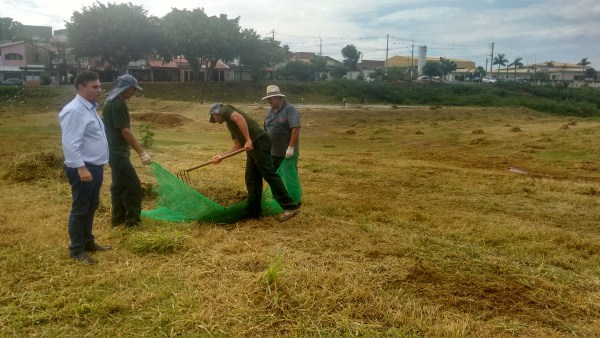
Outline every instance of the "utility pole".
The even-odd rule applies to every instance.
[[[273,63],[272,68],[272,80],[275,80],[275,76],[274,69],[275,71],[275,66]],[[274,46],[275,44],[275,39],[274,35],[275,33],[273,28],[272,33],[272,42]]]
[[[411,46],[411,59],[410,76],[412,81],[413,75],[413,70],[414,64],[413,66],[414,54],[414,42]]]
[[[485,69],[487,73],[487,71],[488,67],[487,69],[488,65],[488,58],[486,58],[486,64]]]
[[[492,42],[491,46],[491,50],[490,67],[490,74],[494,73],[493,72],[493,62],[494,44],[495,46],[494,42]]]
[[[386,50],[385,67],[385,71],[387,75],[388,61],[389,43],[389,34],[387,34],[386,37]]]
[[[319,37],[320,42],[319,47],[319,60],[322,55],[322,39]]]

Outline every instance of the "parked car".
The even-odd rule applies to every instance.
[[[427,76],[422,75],[422,76],[417,77],[416,80],[421,81],[430,81],[430,78]]]
[[[18,86],[22,87],[24,86],[24,82],[20,79],[16,78],[10,78],[1,82],[1,85],[6,86]]]
[[[470,79],[470,82],[473,82],[480,83],[482,79],[481,77],[472,77],[474,78]]]
[[[497,83],[497,79],[495,77],[491,76],[484,76],[481,81],[482,83],[486,83],[493,84]]]

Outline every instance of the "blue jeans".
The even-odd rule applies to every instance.
[[[94,238],[92,234],[92,228],[94,215],[99,205],[100,190],[103,182],[103,165],[93,165],[85,162],[86,167],[90,172],[92,176],[92,181],[82,182],[80,179],[77,168],[64,167],[71,186],[72,196],[72,205],[68,223],[68,229],[70,240],[70,244],[69,248],[71,255],[77,255],[83,253],[86,247],[94,244]]]

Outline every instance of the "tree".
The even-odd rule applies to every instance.
[[[591,64],[590,60],[589,62],[587,56],[586,58],[582,58],[582,60],[576,65],[578,65],[582,66],[584,74],[585,75],[586,70],[587,66]],[[585,79],[585,76],[584,77]]]
[[[521,61],[524,59],[522,57],[518,57],[510,64],[508,65],[514,67],[514,71],[515,77],[516,79],[517,68],[521,69],[522,67],[523,69],[524,65]]]
[[[23,26],[20,22],[16,21],[9,17],[0,17],[0,41],[20,40],[26,38]]]
[[[422,71],[423,74],[433,78],[434,77],[443,75],[443,71],[442,66],[439,62],[428,62],[423,66]]]
[[[151,21],[147,16],[147,11],[141,6],[137,6],[130,3],[123,4],[109,3],[107,5],[97,2],[89,7],[85,7],[79,12],[74,12],[71,18],[71,22],[66,23],[69,41],[74,50],[75,57],[99,57],[116,67],[121,74],[126,72],[128,63],[132,60],[140,59],[147,53],[152,51],[155,45],[157,28],[154,24],[157,20]]]
[[[321,57],[314,55],[316,56],[314,56],[310,58],[310,62],[313,66],[314,64],[315,72],[318,74],[316,78],[318,79],[323,78],[323,75],[325,75],[325,79],[327,74],[323,74],[326,72],[326,68],[327,62],[325,58]]]
[[[492,64],[494,65],[498,65],[498,70],[497,68],[498,77],[499,75],[500,66],[504,66],[506,65],[508,61],[505,57],[505,54],[502,54],[498,53],[496,57],[493,58],[493,60]]]
[[[315,74],[315,66],[309,63],[305,63],[300,60],[296,60],[287,63],[284,69],[284,73],[287,78],[292,79],[306,81],[313,79]]]
[[[345,66],[343,65],[337,65],[332,69],[331,73],[332,77],[337,78],[341,78],[345,75],[347,74],[347,70]]]
[[[226,14],[222,14],[218,17],[214,16],[208,17],[208,30],[204,32],[208,48],[204,51],[203,56],[204,64],[209,73],[216,67],[218,61],[227,62],[231,62],[237,57],[242,36],[240,30],[239,22],[240,16],[229,20]]]
[[[343,63],[346,69],[352,71],[357,70],[357,65],[360,59],[362,53],[358,51],[354,45],[350,43],[350,45],[345,46],[341,51],[344,58]]]
[[[286,53],[285,49],[279,46],[279,42],[273,42],[270,38],[263,39],[252,29],[244,29],[241,33],[241,40],[238,52],[240,67],[245,66],[249,68],[255,75],[255,78],[259,78],[263,74],[262,71],[265,67],[274,65],[286,59]]]
[[[442,71],[442,76],[444,76],[444,77],[451,72],[456,70],[458,68],[457,67],[456,63],[448,59],[441,57],[440,58],[440,64]]]
[[[174,8],[161,19],[161,29],[163,36],[169,37],[164,46],[158,52],[164,59],[168,60],[179,55],[183,55],[194,72],[194,78],[198,80],[199,72],[202,66],[211,74],[211,70],[215,68],[218,61],[231,62],[239,56],[244,36],[239,25],[239,17],[231,20],[224,15],[208,17],[202,8],[198,8],[191,10],[181,10]],[[246,31],[246,38],[252,39],[256,36]]]
[[[159,55],[166,61],[172,60],[174,57],[181,56],[185,57],[194,75],[194,81],[199,79],[200,66],[202,63],[202,56],[204,52],[208,47],[206,36],[208,32],[207,24],[208,18],[203,9],[183,10],[172,8],[171,12],[162,17],[160,26],[161,36],[169,37],[162,46],[158,48]]]
[[[486,72],[486,71],[482,66],[478,66],[476,69],[476,73],[478,74],[477,76],[481,77],[485,76]]]
[[[596,80],[597,76],[597,72],[594,68],[590,67],[591,68],[587,68],[584,74],[584,79],[591,79]]]

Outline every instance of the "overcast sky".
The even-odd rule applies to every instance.
[[[341,49],[348,44],[354,44],[366,60],[384,60],[387,52],[389,57],[396,55],[411,55],[412,46],[417,57],[419,45],[427,45],[428,55],[471,60],[484,67],[491,53],[491,43],[495,43],[494,54],[503,53],[510,62],[521,56],[525,64],[551,61],[577,63],[586,56],[598,70],[600,66],[600,0],[374,0],[370,1],[338,0],[269,1],[265,0],[222,0],[190,1],[130,0],[132,4],[144,6],[149,15],[162,17],[174,7],[180,9],[204,8],[208,15],[227,14],[229,18],[239,17],[242,28],[251,28],[264,37],[274,35],[276,40],[288,45],[293,52],[318,52],[341,60]],[[0,17],[10,17],[27,25],[47,25],[59,30],[65,27],[64,21],[70,21],[72,13],[92,4],[93,0],[68,1],[58,0],[0,0]]]

